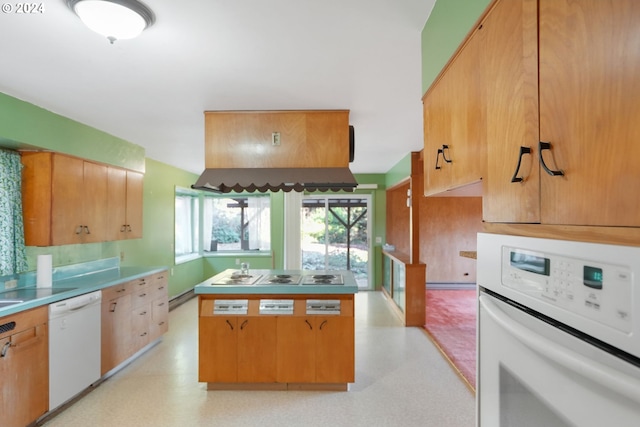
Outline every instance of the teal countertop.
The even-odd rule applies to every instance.
[[[253,284],[220,284],[221,280],[229,277],[230,273],[234,272],[239,273],[239,270],[229,269],[208,279],[194,287],[195,294],[204,295],[231,294],[249,295],[256,294],[288,295],[313,294],[354,294],[358,292],[358,287],[352,272],[345,270],[266,270],[254,269],[250,270],[250,274],[262,277]],[[285,274],[306,276],[328,274],[338,274],[342,275],[344,284],[336,285],[323,284],[319,285],[299,284],[281,284],[259,283],[266,275]]]
[[[60,289],[60,292],[0,308],[0,317],[17,313],[29,309],[45,305],[102,289],[128,281],[140,278],[167,270],[167,267],[122,267],[109,263],[101,263],[88,266],[84,264],[81,268],[77,267],[54,270],[53,279],[51,288],[56,292]],[[33,288],[37,285],[27,274],[25,279],[20,278],[17,288],[9,289],[0,288],[0,301],[4,292],[9,292],[20,289]]]

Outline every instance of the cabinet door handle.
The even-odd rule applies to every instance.
[[[233,329],[234,331],[234,328],[230,321],[228,320],[226,320],[226,322],[232,331]]]
[[[4,358],[5,357],[8,350],[11,346],[11,342],[9,341],[7,341],[3,347],[0,353],[0,357]]]
[[[242,323],[240,328],[241,328],[242,331],[247,324],[248,324],[248,320],[244,320],[243,323]]]
[[[310,322],[306,319],[305,318],[305,324],[306,322],[309,327],[311,331],[313,328]]]
[[[81,225],[80,225],[76,228],[75,233],[76,234],[78,235],[81,234],[83,230],[83,226]]]
[[[521,146],[519,150],[519,154],[518,161],[515,172],[514,173],[511,179],[512,184],[513,183],[521,182],[525,179],[517,176],[519,172],[521,165],[522,158],[524,154],[531,154],[531,147]]]
[[[442,147],[437,150],[436,162],[435,169],[438,170],[442,168],[439,164],[440,153],[441,154],[443,159],[446,163],[452,163],[452,160],[447,158],[446,155],[445,150],[449,150],[449,146],[447,144],[443,144]]]
[[[122,225],[120,229],[120,232],[126,232],[126,225]]]
[[[117,302],[113,302],[111,305],[111,307],[109,311],[113,313],[114,312],[115,312],[117,304]]]
[[[88,226],[85,226],[83,227],[86,234],[91,234],[91,233]]]
[[[437,151],[436,161],[435,168],[437,170],[441,169],[441,166],[439,166],[439,160],[440,154],[443,154],[443,151],[440,147]]]
[[[547,173],[552,176],[563,176],[564,172],[561,170],[551,170],[546,164],[543,157],[543,151],[546,150],[551,150],[551,143],[547,142],[544,142],[540,141],[539,144],[539,152],[540,162],[542,166]]]
[[[443,159],[444,159],[446,163],[452,163],[452,161],[451,159],[447,159],[445,151],[449,149],[449,146],[445,144],[443,144],[442,147],[442,153]]]
[[[327,319],[326,321],[325,319],[321,324],[319,328],[321,330],[322,330],[324,325],[328,323]]]

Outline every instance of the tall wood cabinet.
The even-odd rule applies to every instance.
[[[488,174],[484,197],[484,220],[491,222],[509,222],[596,226],[640,226],[640,216],[636,208],[640,201],[640,194],[629,190],[640,186],[640,170],[634,163],[640,152],[637,142],[640,124],[636,119],[640,114],[640,80],[636,77],[640,64],[640,55],[636,54],[640,36],[636,29],[640,18],[640,3],[633,0],[597,1],[537,0],[501,1],[497,2],[483,23],[486,49],[483,59],[495,79],[487,83]],[[520,158],[520,170],[515,173]]]
[[[102,242],[126,238],[138,238],[142,236],[142,174],[112,167],[57,153],[47,152],[22,152],[23,173],[22,178],[23,211],[25,234],[25,242],[27,246],[54,246],[70,244]]]
[[[49,393],[48,311],[48,307],[44,306],[16,314],[0,318],[0,382],[0,413],[3,427],[23,427],[31,424],[48,411]]]

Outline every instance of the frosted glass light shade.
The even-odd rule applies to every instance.
[[[152,24],[154,19],[153,14],[148,8],[140,3],[133,0],[117,0],[113,1],[105,0],[78,0],[74,1],[68,1],[69,5],[88,28],[106,37],[112,42],[119,39],[129,39],[137,37],[147,27]]]

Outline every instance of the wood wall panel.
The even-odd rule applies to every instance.
[[[391,189],[387,190],[386,227],[386,243],[394,245],[396,251],[410,254],[411,250],[410,245],[410,210],[407,206],[407,192],[410,187],[410,181],[406,182]]]
[[[482,197],[422,197],[420,201],[420,261],[427,265],[427,283],[476,283],[476,260],[459,256],[460,251],[476,251],[477,233],[483,231],[482,214]]]

